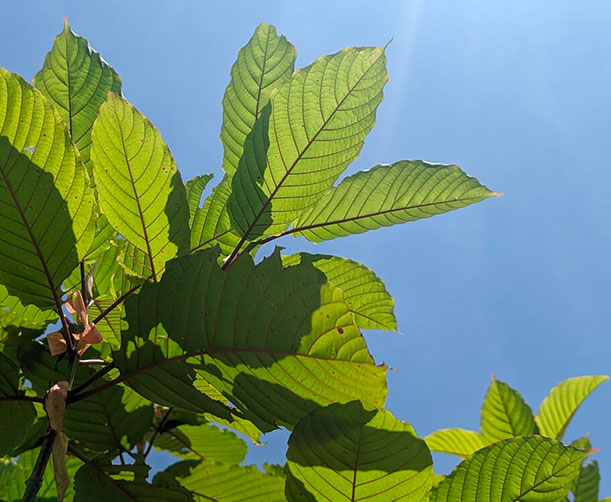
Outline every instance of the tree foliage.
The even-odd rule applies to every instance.
[[[387,79],[385,47],[351,47],[295,71],[296,48],[272,26],[261,24],[238,54],[223,101],[223,178],[201,204],[202,194],[213,176],[204,172],[184,183],[170,151],[155,126],[121,95],[121,77],[66,22],[31,85],[19,76],[0,68],[0,357],[0,500],[218,501],[431,500],[564,500],[572,491],[575,502],[597,500],[600,475],[596,461],[581,465],[593,451],[586,438],[567,446],[560,441],[579,404],[607,377],[579,377],[560,383],[543,402],[536,417],[517,391],[494,378],[483,404],[481,432],[448,428],[421,439],[410,425],[385,410],[387,368],[369,353],[362,329],[397,330],[393,298],[372,270],[347,258],[318,254],[282,255],[279,246],[261,256],[260,246],[290,234],[319,242],[437,215],[498,195],[457,167],[404,159],[338,179],[358,156],[375,119]],[[245,466],[246,438],[259,443],[260,434],[281,426],[291,430],[286,465]],[[451,453],[464,459],[447,478],[434,473],[431,451]],[[173,453],[177,462],[151,477],[147,459],[153,449]]]

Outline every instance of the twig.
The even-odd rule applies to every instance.
[[[115,308],[120,304],[128,297],[140,288],[143,285],[136,285],[129,290],[119,298],[116,300],[107,308],[93,320],[93,323],[96,324],[103,319]]]
[[[108,365],[113,363],[100,359],[80,359],[79,362],[80,365]]]
[[[157,426],[155,430],[143,455],[146,459],[152,448],[155,439],[166,422],[170,414],[174,410],[171,406],[166,412],[162,420]]]

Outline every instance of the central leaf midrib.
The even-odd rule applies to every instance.
[[[144,237],[151,266],[151,271],[153,282],[157,282],[154,260],[150,244],[146,226],[144,220],[144,216],[141,207],[139,198],[131,168],[130,161],[128,157],[125,141],[123,128],[115,109],[115,116],[121,132],[121,141],[123,154],[128,172],[130,184],[134,193],[134,198],[136,202]]]
[[[373,67],[379,58],[379,56],[370,66],[350,89],[319,128],[312,138],[308,141],[304,148],[298,155],[289,168],[282,177],[259,211],[246,231],[242,239],[242,243],[246,240],[254,227],[265,211],[288,176],[290,176],[293,170],[303,157],[311,145],[314,143],[318,136],[335,115],[348,97],[352,94],[354,90],[362,80]]]
[[[68,34],[66,34],[65,41],[66,59],[67,81],[68,105],[69,129],[70,135],[72,139],[73,136],[73,127],[72,104],[72,92],[71,79],[70,62],[69,53]]]
[[[336,225],[373,217],[391,213],[434,206],[442,204],[460,203],[482,198],[475,195],[475,197],[466,197],[414,205],[384,210],[373,213],[369,213],[362,215],[324,222],[307,225],[300,227],[296,227],[285,232],[287,234],[299,232],[321,227]]]
[[[267,59],[268,50],[270,34],[271,27],[268,26],[267,30],[266,39],[260,78],[259,80],[258,87],[254,117],[256,122],[259,115],[259,107],[260,103],[264,77]]]
[[[358,471],[360,451],[362,437],[363,429],[362,424],[359,428],[359,433],[357,442],[356,447],[357,445],[353,470],[352,493],[351,498],[351,502],[355,502],[356,492],[356,480]]]

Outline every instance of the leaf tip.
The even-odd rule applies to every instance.
[[[588,450],[587,454],[590,455],[592,455],[601,451],[601,448],[596,448]]]
[[[496,197],[498,198],[504,196],[504,193],[500,192],[492,192],[491,195],[492,197]]]

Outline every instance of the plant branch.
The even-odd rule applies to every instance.
[[[73,399],[85,389],[93,383],[101,378],[115,368],[114,362],[111,362],[95,373],[89,378],[74,389],[69,392],[68,403],[74,402],[79,399]]]
[[[167,421],[168,418],[173,409],[171,406],[166,412],[164,416],[156,428],[152,435],[146,450],[145,451],[143,456],[146,458],[150,452],[153,446],[154,441],[156,437],[159,433]]]
[[[57,432],[49,427],[46,432],[32,473],[26,483],[26,487],[23,498],[23,502],[35,502],[38,493],[41,487],[46,467],[52,452],[53,443],[57,434]]]
[[[29,396],[21,395],[19,396],[10,396],[0,397],[0,402],[25,401],[30,402],[32,402],[43,403],[43,398],[36,396],[35,397]]]

